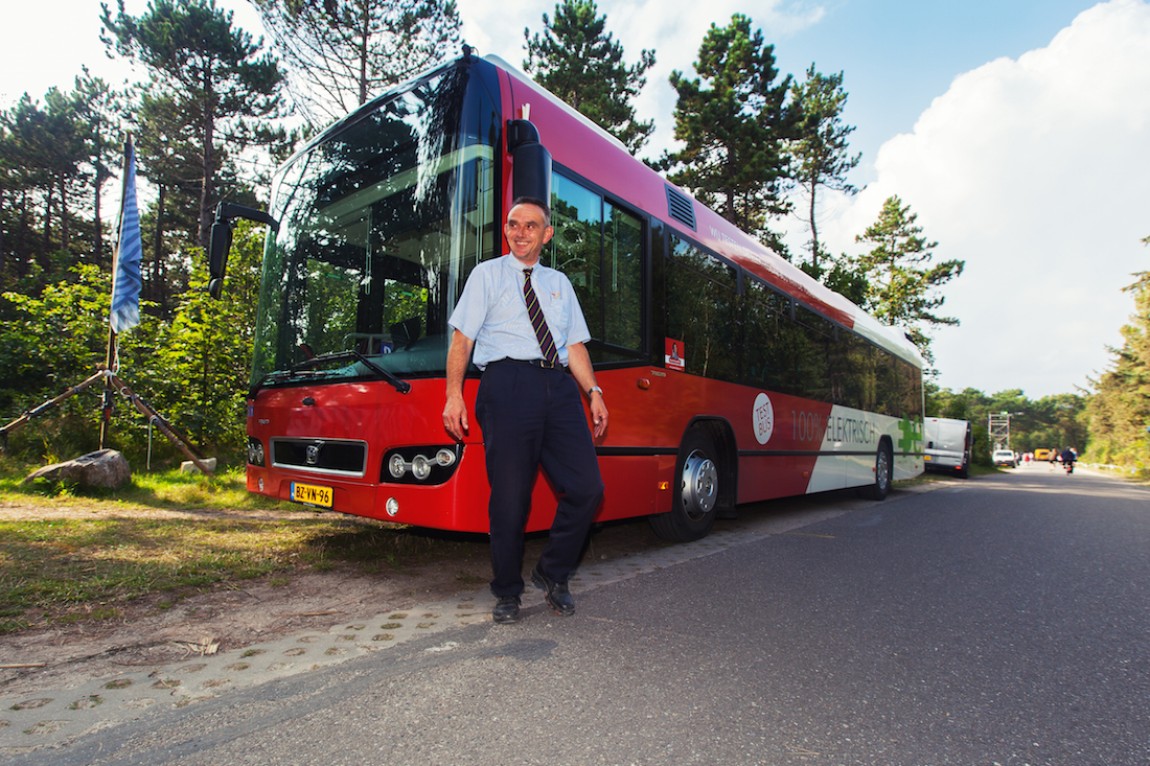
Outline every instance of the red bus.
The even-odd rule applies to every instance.
[[[650,515],[655,530],[669,539],[688,540],[705,536],[716,518],[741,503],[854,486],[882,499],[893,481],[922,473],[922,357],[908,340],[810,278],[631,156],[620,143],[499,58],[478,56],[465,54],[371,101],[312,140],[278,171],[269,215],[221,203],[210,258],[215,295],[224,274],[232,218],[249,217],[271,224],[264,259],[247,418],[248,448],[247,484],[249,491],[383,520],[446,530],[487,532],[487,491],[482,434],[472,413],[470,435],[457,444],[442,429],[449,316],[471,270],[479,261],[506,253],[501,224],[513,198],[523,193],[551,200],[556,234],[543,257],[573,281],[594,339],[587,345],[613,417],[598,451],[606,494],[599,521]],[[554,493],[542,475],[535,488],[529,530],[547,529],[555,507]],[[465,397],[473,403],[480,373],[473,368],[465,383]]]

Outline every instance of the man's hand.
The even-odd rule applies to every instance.
[[[456,329],[453,334],[447,357],[446,384],[447,395],[443,418],[445,430],[457,441],[462,441],[469,428],[466,404],[463,397],[463,384],[466,368],[471,356],[474,342]]]
[[[589,392],[596,384],[593,368],[589,355],[584,344],[580,343],[573,343],[568,345],[568,362],[570,371],[580,387],[585,392]],[[588,394],[590,398],[590,410],[592,418],[592,430],[595,438],[599,439],[606,433],[608,422],[608,413],[602,393],[596,392]]]
[[[608,420],[608,411],[604,402],[604,397],[600,394],[596,393],[591,396],[590,405],[590,410],[592,418],[593,432],[596,439],[601,438],[606,431]]]
[[[458,395],[448,397],[443,414],[444,427],[451,436],[458,441],[462,441],[469,429],[469,425],[466,406],[462,397]]]

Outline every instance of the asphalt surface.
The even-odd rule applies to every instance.
[[[779,503],[743,511],[766,521],[696,555],[636,568],[632,575],[574,586],[579,611],[572,619],[554,616],[532,595],[522,622],[508,627],[481,622],[456,626],[344,662],[243,688],[183,706],[157,708],[59,745],[9,757],[10,764],[414,764],[797,764],[1146,766],[1150,760],[1150,490],[1080,471],[1069,477],[1040,466],[975,480],[946,482],[929,491],[897,491],[880,504],[833,497],[805,504],[805,522],[770,525]]]

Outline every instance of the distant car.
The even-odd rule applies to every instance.
[[[1051,460],[1053,456],[1053,450],[1044,448],[1039,448],[1034,451],[1034,460],[1037,462],[1043,462]]]
[[[1004,466],[1013,468],[1016,467],[1016,457],[1012,450],[995,450],[992,455],[992,459],[995,466]]]

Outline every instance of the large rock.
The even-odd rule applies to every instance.
[[[41,478],[57,482],[66,482],[87,488],[117,489],[130,481],[131,471],[128,461],[118,450],[104,449],[67,461],[43,467],[26,477],[23,482],[27,483]]]

